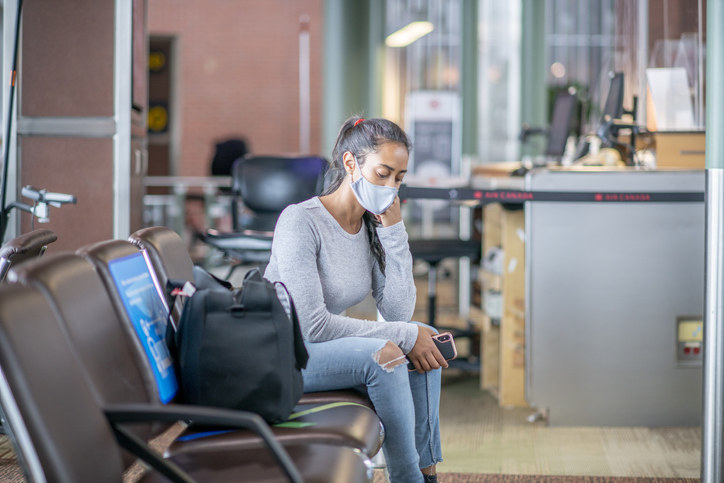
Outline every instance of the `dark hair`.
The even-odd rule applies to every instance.
[[[409,154],[412,147],[409,137],[398,125],[391,121],[379,118],[365,119],[358,116],[352,116],[345,121],[339,131],[332,153],[332,162],[327,174],[327,184],[321,196],[329,194],[337,190],[346,176],[346,171],[343,165],[343,154],[348,151],[354,155],[360,167],[364,165],[367,155],[378,152],[381,146],[388,143],[398,143],[404,145]],[[363,221],[367,231],[371,251],[378,263],[382,272],[385,273],[385,254],[376,232],[376,227],[380,225],[376,218],[370,213],[365,211]]]

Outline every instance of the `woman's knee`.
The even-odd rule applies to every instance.
[[[386,341],[385,344],[372,354],[372,358],[375,363],[377,363],[380,368],[387,372],[392,372],[397,367],[407,363],[406,357],[401,348],[396,344],[391,341]]]

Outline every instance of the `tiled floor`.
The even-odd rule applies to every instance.
[[[479,390],[477,379],[450,373],[444,377],[441,401],[441,433],[444,461],[437,469],[442,472],[596,476],[618,476],[676,478],[699,478],[701,430],[695,427],[649,428],[639,427],[550,427],[543,421],[527,422],[532,410],[523,408],[501,408],[489,393]]]

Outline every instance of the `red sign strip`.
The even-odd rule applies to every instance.
[[[402,185],[399,191],[400,199],[439,199],[451,201],[473,201],[483,204],[500,202],[505,203],[522,203],[530,201],[539,202],[586,202],[599,203],[610,202],[619,203],[662,202],[666,203],[689,202],[705,202],[705,192],[600,192],[592,191],[588,192],[504,190],[490,190],[463,188],[438,188],[414,187]]]

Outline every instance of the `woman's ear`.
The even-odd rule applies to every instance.
[[[348,175],[352,175],[356,169],[356,165],[355,161],[354,156],[350,151],[346,151],[343,155],[343,163],[345,170]]]

